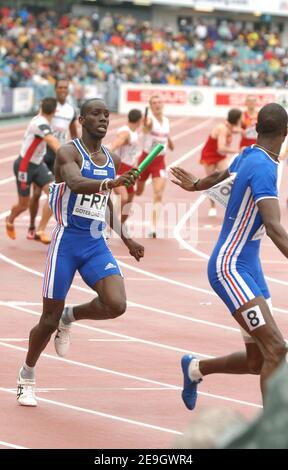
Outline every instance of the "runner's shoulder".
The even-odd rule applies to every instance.
[[[60,146],[56,153],[56,156],[58,160],[66,160],[64,161],[71,160],[78,160],[79,158],[79,153],[76,148],[72,141],[71,141]]]

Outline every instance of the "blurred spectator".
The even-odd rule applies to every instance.
[[[264,409],[258,418],[240,432],[236,433],[233,437],[223,436],[222,443],[219,447],[227,449],[288,449],[288,435],[287,431],[288,425],[288,415],[287,411],[288,399],[288,372],[287,355],[286,358],[269,380],[267,390]]]
[[[288,67],[287,50],[281,42],[281,37],[276,25],[272,27],[264,23],[256,29],[253,23],[193,18],[186,20],[182,18],[179,23],[180,31],[172,31],[170,26],[153,29],[149,21],[139,21],[130,14],[125,16],[108,12],[102,18],[96,13],[89,17],[74,17],[69,14],[61,15],[52,10],[32,14],[28,7],[17,10],[5,6],[0,9],[0,82],[6,86],[17,87],[38,83],[42,80],[53,86],[55,79],[59,74],[64,73],[70,78],[76,88],[84,84],[92,84],[96,81],[148,83],[247,87],[285,86],[288,78]]]
[[[226,438],[236,435],[246,427],[246,422],[243,416],[238,412],[227,407],[228,408],[211,408],[203,410],[196,415],[188,428],[184,431],[185,432],[174,441],[173,449],[216,449],[219,441],[225,441]]]

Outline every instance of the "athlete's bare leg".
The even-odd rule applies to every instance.
[[[126,309],[126,296],[123,278],[118,275],[113,275],[100,280],[96,283],[93,289],[98,293],[98,296],[88,303],[76,306],[73,307],[73,315],[76,320],[87,319],[98,320],[102,320],[115,318],[123,314]]]
[[[29,196],[18,196],[18,201],[13,207],[12,205],[11,211],[9,215],[6,220],[9,224],[13,224],[15,219],[23,212],[27,210],[29,206]]]
[[[264,394],[266,381],[279,365],[287,351],[285,341],[272,316],[266,301],[263,297],[257,297],[243,306],[235,313],[234,318],[244,330],[251,335],[255,342],[254,346],[252,342],[246,345],[246,353],[237,353],[217,359],[205,360],[199,362],[199,368],[202,375],[207,375],[213,373],[227,373],[231,374],[246,373],[255,373],[260,372],[260,382],[262,394]],[[246,317],[249,327],[245,321],[244,316]],[[260,312],[256,307],[259,306]]]
[[[161,205],[163,196],[164,189],[166,184],[166,178],[161,177],[157,177],[152,179],[153,195],[153,202],[152,223],[152,231],[156,233],[157,221],[158,216],[161,209]]]
[[[126,296],[123,278],[117,275],[112,275],[97,282],[93,288],[99,295],[90,302],[73,307],[73,315],[76,320],[86,319],[103,320],[115,318],[123,314],[126,309]],[[26,359],[26,364],[30,367],[34,367],[41,353],[47,345],[52,335],[57,329],[65,304],[65,300],[55,300],[43,298],[43,312],[39,322],[30,332],[29,341],[29,347]]]
[[[50,208],[49,209],[48,200],[49,188],[49,184],[46,184],[42,189],[46,194],[47,195],[47,199],[44,205],[42,210],[42,214],[41,219],[39,225],[37,229],[37,233],[40,232],[45,232],[45,230],[52,214],[52,212]]]
[[[130,214],[131,203],[132,203],[134,197],[134,193],[129,193],[125,187],[114,188],[115,193],[120,196],[121,200],[121,223],[124,224],[128,218]]]
[[[39,187],[35,184],[33,184],[33,193],[31,198],[30,199],[29,207],[30,215],[30,228],[35,228],[35,223],[36,217],[38,213],[39,207],[39,202],[41,195],[41,188]]]
[[[30,367],[34,367],[41,353],[45,348],[50,340],[51,336],[56,329],[59,323],[60,318],[64,308],[65,302],[64,300],[55,300],[43,298],[43,312],[38,324],[31,330],[29,337],[29,347],[28,352],[26,358],[26,364]]]
[[[137,182],[136,195],[139,196],[143,194],[145,187],[146,181],[140,181],[138,180]]]

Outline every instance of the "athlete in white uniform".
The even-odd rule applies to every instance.
[[[151,236],[156,239],[156,230],[158,209],[161,203],[166,182],[166,177],[165,156],[167,149],[174,150],[174,145],[170,136],[170,126],[168,118],[163,115],[163,101],[161,97],[157,95],[153,95],[150,99],[151,116],[144,119],[144,149],[142,154],[139,159],[138,164],[145,159],[146,156],[157,143],[162,143],[164,146],[164,150],[160,153],[143,173],[139,177],[136,194],[140,195],[143,193],[147,179],[152,176],[153,198],[152,232]]]
[[[116,138],[108,148],[115,153],[120,158],[120,164],[116,173],[119,175],[136,167],[137,163],[137,158],[139,155],[139,135],[138,130],[142,121],[142,114],[140,110],[136,109],[132,109],[128,114],[128,121],[126,125],[122,126],[118,129]],[[114,189],[115,193],[121,196],[121,220],[122,224],[126,221],[129,215],[131,204],[134,197],[134,186],[130,185],[129,187],[121,186]]]
[[[16,239],[16,232],[14,226],[14,220],[24,211],[28,208],[30,197],[30,188],[33,182],[43,190],[48,196],[49,190],[49,183],[53,180],[53,176],[46,165],[43,161],[46,152],[47,144],[55,151],[61,146],[58,141],[52,134],[50,124],[56,109],[56,98],[46,98],[42,101],[40,113],[31,120],[25,133],[20,155],[16,160],[14,164],[14,171],[16,178],[18,194],[18,203],[12,207],[10,215],[6,219],[6,227],[7,235],[12,239]],[[50,212],[47,201],[43,208],[42,219],[45,219]]]
[[[56,111],[51,122],[51,127],[53,134],[62,145],[68,141],[69,137],[69,132],[72,139],[77,137],[76,114],[75,110],[72,105],[66,102],[67,97],[68,95],[69,81],[65,79],[58,79],[55,85],[55,88],[57,103]],[[41,187],[34,185],[33,195],[30,201],[30,225],[28,230],[27,239],[33,240],[34,239],[42,241],[44,243],[49,243],[50,239],[45,232],[46,227],[51,216],[51,212],[47,212],[47,217],[41,220],[37,232],[35,232],[35,221],[39,207],[39,201],[41,194]],[[51,172],[54,174],[54,170],[55,152],[49,146],[44,157],[44,161]]]

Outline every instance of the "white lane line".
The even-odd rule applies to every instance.
[[[88,330],[106,335],[112,336],[117,338],[121,338],[131,340],[143,344],[155,347],[172,351],[176,352],[187,353],[191,353],[197,356],[208,358],[212,358],[215,356],[208,355],[194,351],[193,351],[164,344],[142,339],[137,337],[130,336],[119,333],[116,333],[109,330],[105,330],[78,322],[75,322],[75,326],[79,328],[87,329]],[[18,305],[6,304],[6,308],[7,307],[24,312],[28,313],[35,316],[40,317],[41,313]]]
[[[0,150],[16,146],[20,147],[21,143],[22,145],[23,139],[19,140],[14,140],[11,142],[4,143],[0,144]]]
[[[142,269],[128,264],[118,260],[118,264],[122,267],[133,271],[155,279],[163,281],[169,284],[175,285],[180,287],[184,287],[191,290],[202,293],[211,295],[215,296],[217,295],[213,292],[206,289],[194,286],[195,285],[188,284],[168,278],[164,276],[158,275],[148,271],[146,271]],[[0,258],[4,259],[3,258],[4,255],[0,254]]]
[[[3,158],[0,159],[0,164],[9,162],[15,160],[19,155],[17,154],[15,155]]]
[[[20,342],[27,341],[30,339],[28,338],[0,338],[0,341],[7,342]]]
[[[111,369],[104,368],[73,360],[45,353],[42,353],[41,356],[52,360],[57,361],[63,362],[70,365],[75,365],[84,368],[86,368],[102,373],[113,375],[151,384],[158,385],[158,386],[171,388],[176,390],[180,390],[180,386],[173,385],[158,381],[122,372],[115,371]],[[6,343],[0,342],[0,346],[8,348],[27,353],[28,349],[23,347],[13,345]]]
[[[4,185],[5,184],[9,183],[15,180],[15,176],[13,176],[3,179],[0,180],[0,186]]]
[[[191,134],[196,132],[206,127],[211,124],[214,120],[213,118],[210,118],[189,129],[187,129],[178,134],[177,135],[176,137],[172,137],[174,142],[175,141],[176,141],[187,135],[191,135]],[[203,146],[203,144],[200,145]]]
[[[88,341],[93,342],[139,342],[135,339],[107,339],[99,338],[95,339],[91,338],[93,339],[88,339]]]
[[[132,379],[143,382],[159,385],[162,387],[167,387],[174,390],[181,390],[181,387],[153,380],[116,371],[109,369],[102,368],[88,364],[63,358],[57,356],[53,356],[42,352],[41,357],[46,357],[58,361],[64,362],[78,366],[98,371],[127,378]],[[261,405],[253,403],[227,397],[219,395],[215,395],[205,392],[199,392],[198,390],[198,394],[210,398],[217,398],[226,401],[253,407],[261,408]],[[27,349],[21,347],[3,343],[0,342],[0,346],[1,346],[20,351],[27,352]]]
[[[141,427],[147,428],[149,429],[167,433],[181,435],[182,433],[178,431],[171,429],[150,424],[139,421],[128,419],[130,418],[125,418],[110,414],[105,413],[98,411],[72,405],[66,403],[48,399],[37,397],[38,401],[46,403],[71,410],[96,416],[112,420],[121,422],[127,424],[135,425]],[[14,392],[4,388],[0,387],[0,391],[14,394]]]
[[[79,388],[74,387],[64,388],[65,387],[51,388],[40,388],[36,387],[36,393],[45,393],[62,391],[73,392],[89,392],[94,391],[92,392],[98,391],[102,392],[103,391],[175,391],[175,389],[164,387],[77,387]],[[8,388],[10,387],[4,389],[10,392],[16,393],[17,388]]]
[[[16,449],[27,449],[29,448],[25,447],[14,444],[3,441],[0,441],[0,445],[3,446]]]
[[[10,214],[11,210],[7,210],[9,211],[2,212],[0,215],[0,220],[4,219]]]

